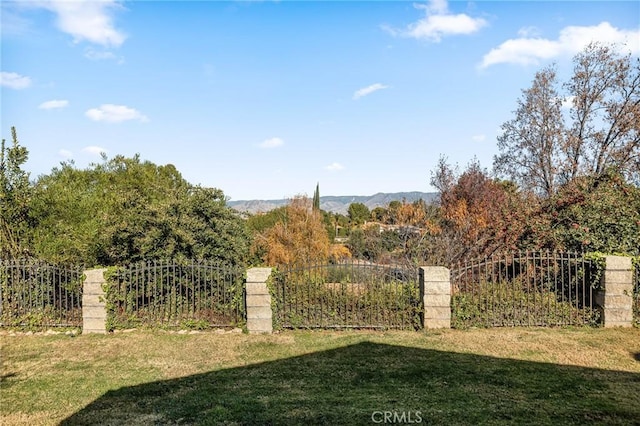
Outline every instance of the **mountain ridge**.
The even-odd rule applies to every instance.
[[[421,199],[428,203],[433,202],[437,196],[437,192],[428,192],[411,191],[409,192],[385,193],[380,192],[369,196],[347,195],[349,196],[320,196],[320,209],[334,213],[347,214],[349,205],[357,202],[365,205],[371,210],[377,207],[386,207],[391,201],[400,201],[413,202]],[[289,199],[278,199],[276,200],[240,200],[227,202],[227,205],[240,212],[253,214],[263,212],[267,212],[285,205],[289,202]]]

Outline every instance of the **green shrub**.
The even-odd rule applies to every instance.
[[[452,327],[457,328],[504,326],[553,326],[580,325],[597,326],[600,316],[598,310],[590,306],[587,296],[569,300],[562,292],[557,293],[548,289],[527,289],[518,279],[506,282],[483,282],[477,285],[473,291],[458,292],[452,296]],[[586,306],[580,306],[586,298]]]
[[[312,268],[295,271],[278,272],[274,277],[271,289],[275,302],[275,318],[278,327],[303,328],[397,328],[415,329],[420,328],[420,308],[417,282],[396,280],[383,268],[349,266],[341,265],[330,265],[325,268]]]
[[[119,268],[110,268],[105,275],[107,283],[105,287],[107,310],[107,330],[142,327],[202,329],[215,326],[242,326],[243,294],[243,276],[240,269],[231,267],[222,267],[212,264],[178,264],[163,262],[140,264]]]

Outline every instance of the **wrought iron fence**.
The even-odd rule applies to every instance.
[[[636,257],[636,260],[634,264],[634,274],[633,311],[633,323],[635,327],[640,327],[640,257]]]
[[[238,267],[206,262],[176,263],[171,261],[149,261],[109,270],[107,274],[107,286],[106,295],[108,316],[107,320],[109,329],[127,328],[142,326],[155,327],[203,329],[213,327],[241,326],[244,320],[244,269]]]
[[[411,267],[375,264],[355,261],[350,263],[322,264],[312,264],[301,266],[280,266],[274,274],[272,290],[274,294],[276,327],[287,328],[373,328],[396,329],[416,329],[420,327],[420,317],[421,307],[418,294],[417,269]]]
[[[83,267],[56,265],[34,260],[12,260],[10,261],[0,261],[0,326],[33,329],[60,327],[82,327],[82,297]]]
[[[600,266],[595,260],[587,259],[584,255],[575,253],[537,252],[519,252],[505,255],[496,255],[486,259],[462,262],[451,267],[452,297],[452,326],[457,328],[507,326],[537,326],[598,325],[600,315],[594,304],[595,289],[599,283]]]

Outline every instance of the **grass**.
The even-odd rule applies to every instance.
[[[375,424],[384,418],[382,412],[396,413],[396,420],[427,424],[640,424],[640,329],[504,329],[425,332],[368,332],[290,331],[268,336],[211,333],[179,334],[156,331],[138,331],[108,335],[1,336],[0,422],[4,425],[75,424],[135,425],[168,424],[224,424],[228,425],[279,424]]]

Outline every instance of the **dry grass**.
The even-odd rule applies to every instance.
[[[1,405],[2,425],[49,425],[69,419],[68,425],[96,421],[106,424],[210,423],[248,424],[281,420],[293,425],[302,422],[333,424],[368,424],[370,409],[401,407],[424,410],[428,423],[510,423],[518,419],[534,418],[543,423],[547,415],[537,410],[560,412],[559,423],[568,423],[577,415],[577,423],[590,423],[580,402],[590,398],[595,405],[593,421],[624,424],[631,418],[640,418],[640,329],[580,329],[515,329],[449,330],[436,332],[296,331],[264,336],[206,333],[190,334],[144,331],[108,335],[54,336],[1,336]],[[522,404],[522,417],[500,418],[503,408],[483,395],[491,391],[504,400],[521,391],[516,404]],[[552,396],[531,402],[529,390]],[[505,382],[495,382],[496,370],[506,377]],[[550,373],[554,377],[549,384],[539,378]],[[443,385],[441,377],[450,377],[451,383]],[[570,383],[579,383],[575,396]],[[427,407],[440,406],[440,412]]]

